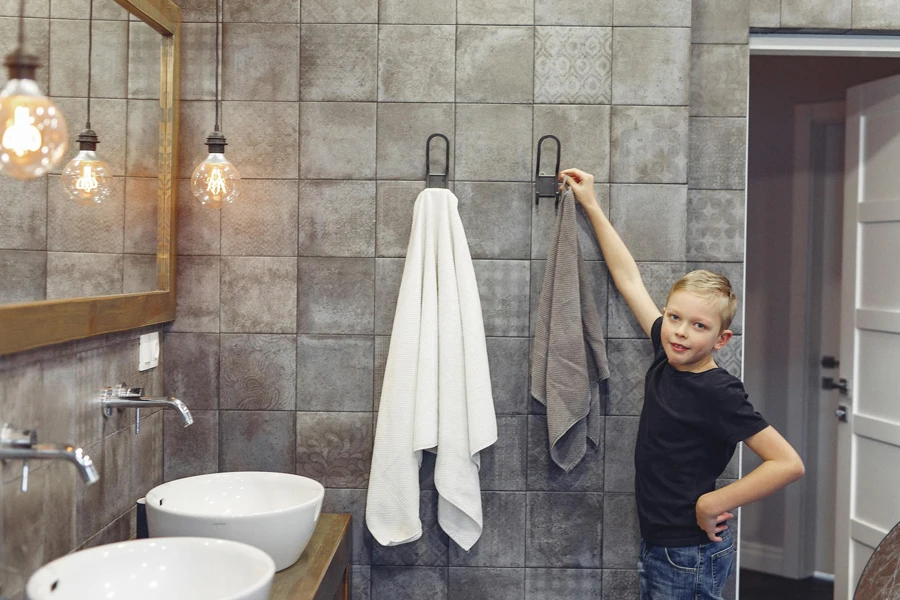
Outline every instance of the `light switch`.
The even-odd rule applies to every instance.
[[[149,334],[140,335],[139,367],[139,371],[144,371],[158,366],[160,349],[159,338],[158,332],[154,332]]]

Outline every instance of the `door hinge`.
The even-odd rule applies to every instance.
[[[822,389],[829,390],[838,389],[840,394],[845,395],[849,394],[849,384],[846,378],[841,378],[836,381],[830,377],[822,377]]]
[[[840,363],[834,356],[828,355],[824,355],[821,359],[820,363],[823,368],[830,369],[834,369],[838,367]]]

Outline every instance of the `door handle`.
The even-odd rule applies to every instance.
[[[838,389],[840,394],[845,395],[849,394],[849,383],[846,378],[841,378],[836,381],[830,377],[822,377],[822,389],[829,390]]]
[[[846,406],[840,405],[835,412],[835,416],[837,417],[839,421],[844,422],[848,422],[848,416]]]

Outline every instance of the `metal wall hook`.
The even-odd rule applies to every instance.
[[[428,137],[426,143],[426,187],[430,188],[435,187],[448,188],[449,164],[450,157],[449,140],[445,135],[436,132]],[[443,139],[445,144],[445,173],[433,173],[431,169],[430,152],[431,140],[436,137]]]
[[[551,197],[555,198],[555,207],[558,207],[560,199],[559,183],[557,178],[560,168],[561,146],[559,139],[553,135],[545,135],[538,140],[535,179],[535,205],[539,205],[539,199],[543,197],[547,198]],[[550,176],[541,171],[541,151],[543,142],[548,139],[555,141],[557,151],[554,171]]]

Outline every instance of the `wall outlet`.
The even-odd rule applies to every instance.
[[[160,350],[159,335],[157,331],[149,334],[140,335],[139,367],[139,371],[145,371],[158,366]]]

